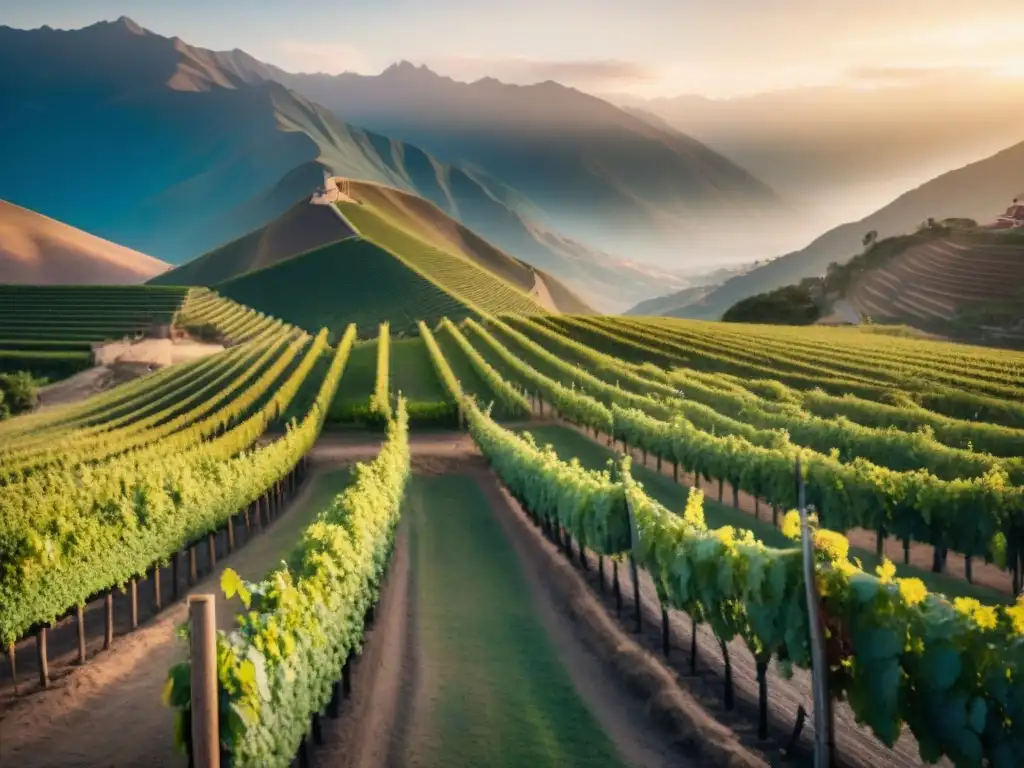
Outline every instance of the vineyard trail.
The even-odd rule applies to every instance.
[[[414,457],[415,472],[387,583],[353,680],[353,698],[345,703],[340,721],[325,736],[327,744],[314,753],[314,765],[350,767],[473,764],[495,758],[494,744],[501,742],[503,759],[494,764],[670,766],[690,764],[645,715],[644,702],[626,692],[605,661],[590,651],[545,578],[558,559],[554,551],[544,552],[506,494],[468,441],[448,445],[447,457]],[[482,600],[486,593],[500,593],[504,600]],[[573,723],[569,728],[552,727],[560,719]]]

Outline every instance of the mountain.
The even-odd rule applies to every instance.
[[[901,193],[949,169],[983,158],[1022,139],[1024,120],[1024,80],[998,77],[986,71],[921,68],[860,70],[848,73],[848,81],[832,86],[798,88],[723,99],[692,95],[646,100],[619,94],[607,98],[641,117],[654,115],[726,155],[782,193],[799,201],[822,231],[841,222],[860,218]]]
[[[169,269],[170,265],[139,252],[113,243],[24,208],[0,200],[0,283],[43,284],[122,284],[141,283]]]
[[[426,248],[432,248],[471,262],[537,299],[555,312],[590,313],[595,311],[551,274],[536,268],[502,251],[428,201],[411,193],[375,183],[353,181],[345,188],[358,207],[341,216],[330,205],[312,204],[307,197],[296,203],[281,216],[261,228],[154,279],[153,283],[171,285],[215,285],[251,271],[268,267],[338,241],[360,237],[361,233],[352,224],[366,211],[387,222],[408,236],[399,247],[400,255]]]
[[[367,136],[275,82],[251,82],[217,65],[204,51],[149,32],[125,18],[70,31],[46,28],[26,31],[0,27],[0,133],[0,192],[4,198],[175,263],[252,229],[283,212],[300,194],[308,193],[321,179],[321,164],[348,174],[389,181],[394,178]]]
[[[824,275],[829,262],[843,263],[863,250],[862,239],[867,232],[875,230],[881,238],[912,232],[928,218],[971,218],[983,223],[993,220],[1004,211],[1014,196],[1021,194],[1024,176],[1024,141],[985,159],[946,173],[902,195],[889,204],[859,221],[834,228],[817,238],[804,249],[787,254],[746,274],[731,279],[702,300],[684,309],[686,317],[715,319],[736,302],[749,296],[798,282],[805,277]]]
[[[711,261],[727,253],[736,258],[753,239],[750,229],[760,229],[762,239],[790,220],[794,214],[773,190],[738,165],[698,141],[671,128],[655,126],[600,99],[551,81],[529,86],[510,85],[488,78],[465,84],[403,61],[374,76],[357,75],[291,74],[234,52],[220,55],[228,66],[252,78],[271,77],[351,122],[417,146],[441,160],[475,168],[524,196],[516,201],[498,197],[519,214],[585,243],[599,243],[603,249],[663,268],[675,267],[685,252],[687,260]],[[750,228],[720,227],[738,216],[752,223]]]
[[[733,267],[716,269],[705,273],[697,273],[686,277],[688,286],[684,289],[641,301],[623,313],[627,315],[668,316],[684,316],[686,308],[702,300],[728,280],[735,276],[744,274],[758,266],[760,261]]]
[[[652,316],[679,316],[690,305],[701,300],[714,290],[716,286],[692,286],[679,291],[645,300],[637,304],[625,312],[626,315]]]
[[[305,196],[279,216],[262,226],[234,240],[154,278],[150,283],[167,285],[212,286],[251,271],[272,266],[282,261],[331,243],[354,236],[353,230],[328,206],[310,204],[309,196]]]
[[[522,194],[479,170],[442,162],[417,147],[350,124],[272,78],[275,71],[240,51],[216,53],[152,33],[123,17],[76,30],[0,28],[0,195],[11,201],[176,264],[255,231],[280,216],[317,186],[325,168],[336,175],[381,183],[420,194],[504,250],[563,279],[606,309],[622,308],[679,282],[664,274],[597,251],[539,222],[541,211]]]
[[[524,265],[476,240],[468,239],[459,224],[445,231],[437,217],[424,215],[429,203],[387,187],[351,184],[354,199],[344,196],[335,203],[354,235],[230,279],[215,286],[218,293],[311,331],[327,326],[337,339],[349,322],[356,322],[361,336],[375,335],[378,323],[389,322],[394,333],[414,333],[420,320],[432,325],[446,315],[454,320],[481,312],[541,314],[559,310],[552,305],[553,291],[537,289],[536,276]]]

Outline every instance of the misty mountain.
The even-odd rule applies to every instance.
[[[714,99],[693,95],[645,100],[623,95],[608,97],[643,119],[653,115],[720,151],[781,192],[796,199],[826,227],[864,215],[899,194],[947,170],[983,158],[1024,139],[1024,89],[1018,81],[996,77],[985,71],[911,69],[866,71],[846,85],[794,89],[726,99]]]
[[[524,196],[480,170],[444,163],[414,146],[352,125],[276,81],[256,60],[239,51],[219,55],[143,29],[127,18],[74,30],[0,28],[0,197],[78,228],[173,263],[180,263],[255,229],[278,216],[319,185],[325,167],[336,175],[384,183],[424,196],[513,255],[555,273],[604,307],[621,308],[664,289],[664,277],[591,249],[526,216],[540,210]]]
[[[805,277],[823,275],[831,261],[845,262],[863,250],[862,237],[874,229],[880,238],[911,232],[930,217],[937,219],[956,217],[972,218],[981,223],[991,222],[1007,208],[1013,198],[1024,193],[1024,141],[985,159],[946,173],[902,195],[886,206],[859,221],[842,225],[827,232],[801,250],[785,255],[744,275],[732,278],[702,300],[683,309],[680,316],[711,319],[716,319],[734,303],[749,296],[794,283]]]
[[[751,231],[730,225],[739,215],[761,230],[762,239],[792,220],[794,213],[769,186],[730,160],[676,129],[655,126],[598,98],[550,81],[530,86],[509,85],[489,78],[466,84],[403,61],[376,75],[290,74],[236,52],[219,54],[228,66],[248,77],[270,77],[335,112],[343,119],[423,148],[440,160],[472,166],[528,198],[534,206],[524,211],[529,218],[604,250],[663,267],[675,267],[698,259],[708,263],[724,255],[750,257]]]

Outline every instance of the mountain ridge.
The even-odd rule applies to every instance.
[[[445,163],[412,144],[355,126],[269,76],[272,69],[242,51],[214,53],[146,30],[127,19],[70,30],[0,28],[0,95],[10,107],[0,118],[0,128],[7,140],[0,149],[0,185],[13,201],[136,249],[178,263],[227,243],[270,222],[320,182],[324,168],[337,175],[382,183],[422,194],[504,249],[573,283],[573,287],[608,308],[623,307],[664,288],[663,275],[593,249],[529,217],[541,215],[538,205],[477,167]],[[41,178],[66,175],[90,187],[90,197],[54,194]]]
[[[602,249],[654,265],[673,267],[671,255],[694,245],[707,257],[723,249],[747,254],[730,240],[715,224],[741,213],[770,230],[795,214],[793,206],[769,186],[726,157],[678,130],[655,126],[591,94],[550,81],[529,85],[506,84],[489,76],[465,83],[402,60],[375,75],[290,73],[243,53],[217,52],[224,66],[253,77],[275,79],[349,121],[424,149],[442,161],[480,169],[493,178],[521,192],[544,213],[538,223],[585,243],[602,243]]]

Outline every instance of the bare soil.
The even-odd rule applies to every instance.
[[[530,295],[544,307],[555,314],[561,314],[543,278],[534,271],[534,286]]]
[[[76,402],[131,380],[148,374],[159,368],[197,359],[224,351],[224,345],[203,343],[187,339],[144,339],[138,342],[118,341],[96,346],[93,351],[95,366],[65,379],[39,389],[40,409]]]
[[[186,338],[182,339],[159,339],[147,338],[136,342],[116,341],[93,347],[94,358],[97,365],[109,365],[113,363],[137,363],[146,364],[156,367],[164,367],[178,363],[191,361],[223,351],[225,347],[221,344],[205,343]]]

